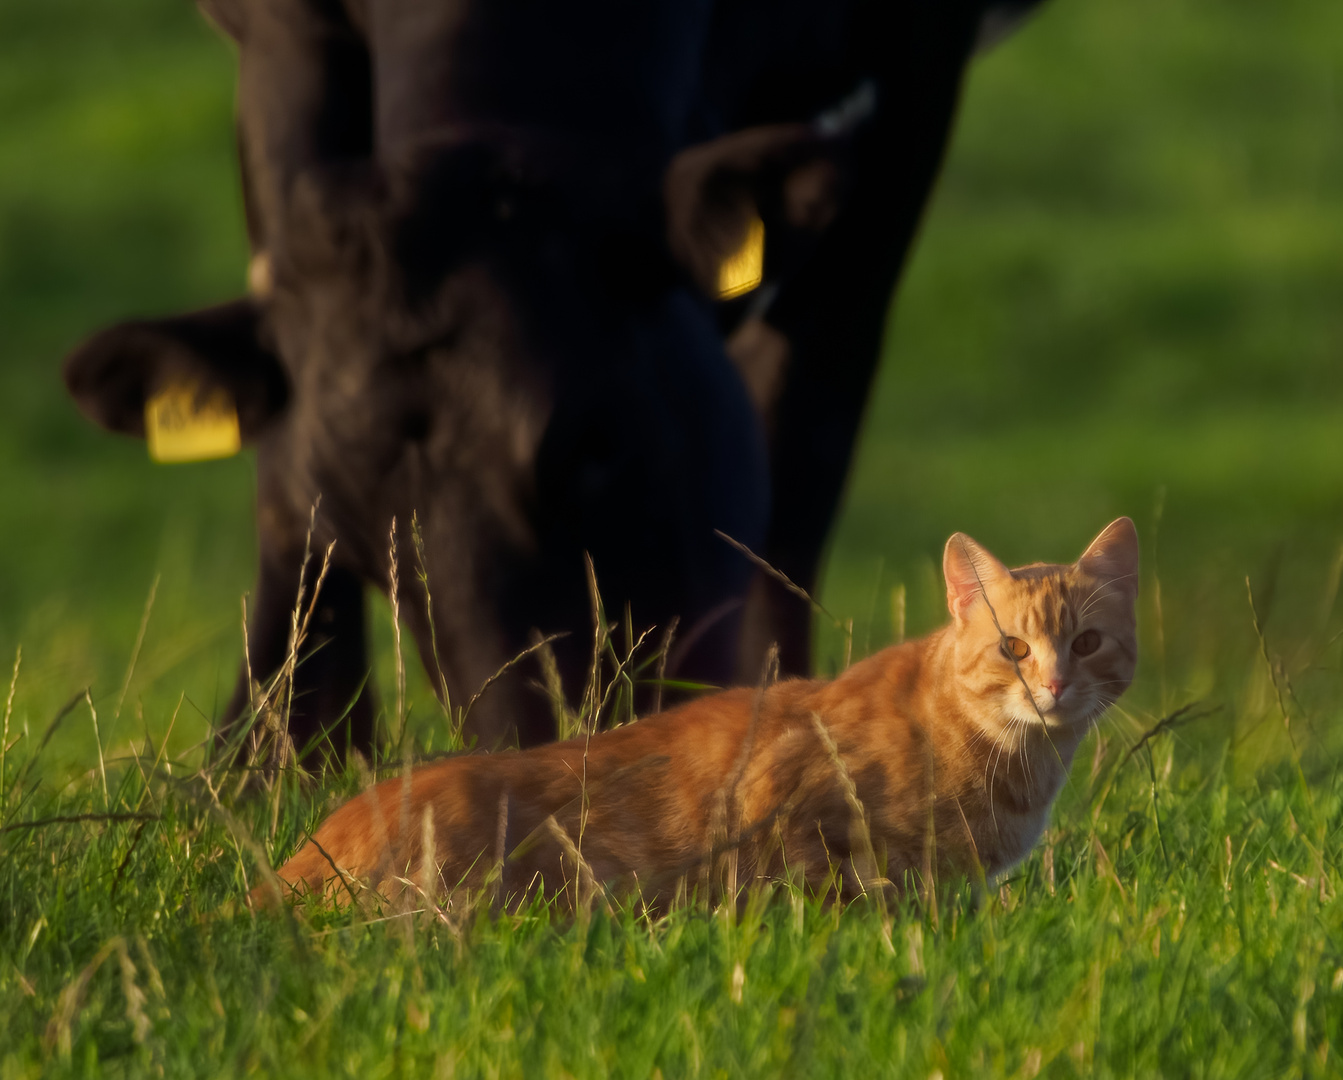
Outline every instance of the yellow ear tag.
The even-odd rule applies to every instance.
[[[721,264],[718,279],[718,298],[724,301],[747,293],[759,286],[763,278],[764,236],[765,231],[763,221],[755,215],[749,224],[745,240],[741,247]]]
[[[207,460],[231,456],[241,449],[238,415],[231,395],[225,389],[216,389],[198,398],[197,386],[190,384],[178,384],[164,388],[147,400],[145,407],[146,440],[151,458],[159,463],[176,463]]]

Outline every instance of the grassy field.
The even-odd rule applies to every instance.
[[[320,794],[285,780],[274,803],[210,794],[194,754],[241,655],[239,598],[252,579],[249,458],[174,469],[150,466],[141,446],[91,430],[62,396],[58,360],[82,336],[118,317],[171,312],[238,294],[246,261],[231,130],[233,56],[191,9],[173,0],[0,0],[0,702],[17,649],[23,661],[0,731],[0,1074],[607,1076],[1338,1075],[1343,1026],[1342,614],[1336,611],[1343,535],[1343,8],[1301,0],[1059,0],[974,71],[949,164],[901,294],[821,596],[863,654],[892,639],[901,595],[908,634],[932,628],[944,611],[936,560],[947,534],[965,529],[1009,562],[1071,558],[1114,515],[1134,516],[1145,544],[1139,681],[1084,750],[1043,845],[999,891],[946,882],[935,903],[897,912],[886,949],[880,912],[863,903],[843,912],[780,887],[740,911],[692,906],[655,919],[631,909],[574,920],[540,909],[495,922],[481,915],[376,922],[309,911],[293,922],[228,913],[255,873],[251,836],[274,858],[359,778],[331,776]],[[374,610],[380,681],[391,686],[391,630],[385,605]],[[412,714],[426,730],[440,721],[426,682],[412,667]],[[820,666],[840,664],[844,635],[822,623]],[[29,825],[34,819],[113,812],[128,820]],[[1188,713],[1130,755],[1139,735],[1186,705]]]

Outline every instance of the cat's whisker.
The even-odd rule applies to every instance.
[[[971,751],[976,747],[978,743],[989,738],[989,734],[986,728],[976,726],[973,730],[969,739],[966,744],[966,751]]]
[[[1107,586],[1099,589],[1094,593],[1092,598],[1084,602],[1079,613],[1079,621],[1083,620],[1111,596],[1119,592],[1118,589]]]
[[[1117,591],[1116,586],[1121,582],[1125,582],[1136,577],[1137,573],[1125,573],[1108,578],[1096,587],[1082,602],[1081,607],[1085,610],[1089,610],[1092,605],[1092,597],[1097,598],[1097,602],[1110,594],[1111,591]]]
[[[1117,700],[1119,695],[1109,696],[1098,694],[1093,709],[1084,715],[1084,721],[1088,729],[1097,726],[1099,721]]]
[[[1078,617],[1079,622],[1083,621],[1113,594],[1112,589],[1101,592],[1092,599],[1080,606]]]
[[[1085,610],[1098,595],[1104,596],[1108,590],[1112,589],[1114,584],[1112,580],[1107,580],[1096,586],[1088,596],[1084,598],[1079,606]]]
[[[1099,606],[1099,601],[1089,607],[1080,611],[1077,617],[1077,622],[1080,624],[1091,618],[1092,614]]]
[[[995,831],[1001,837],[996,816],[996,805],[993,798],[993,790],[998,764],[1001,760],[1006,744],[1007,737],[1010,733],[1010,728],[1004,729],[994,741],[994,746],[990,751],[992,758],[992,772],[988,774],[986,786],[988,801]],[[986,762],[986,773],[988,773],[988,762]],[[997,751],[996,756],[993,750]]]
[[[997,741],[996,736],[985,755],[984,762],[983,788],[986,793],[991,812],[993,811],[992,792],[992,782],[990,776],[990,767],[994,746],[996,746]]]
[[[1034,787],[1034,779],[1033,772],[1029,758],[1029,727],[1023,720],[1020,724],[1019,740],[1018,744],[1021,758],[1028,785]]]

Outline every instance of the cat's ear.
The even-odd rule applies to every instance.
[[[1010,576],[1010,571],[990,553],[970,537],[962,533],[956,533],[948,540],[944,550],[943,568],[947,589],[947,600],[950,613],[958,620],[962,619],[971,606],[978,600],[990,583]]]
[[[1106,527],[1091,543],[1078,561],[1078,566],[1087,573],[1113,583],[1136,595],[1138,586],[1139,550],[1137,530],[1129,517],[1121,517]]]

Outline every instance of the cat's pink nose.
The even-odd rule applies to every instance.
[[[1059,679],[1046,681],[1045,685],[1057,701],[1067,686],[1064,681]]]

